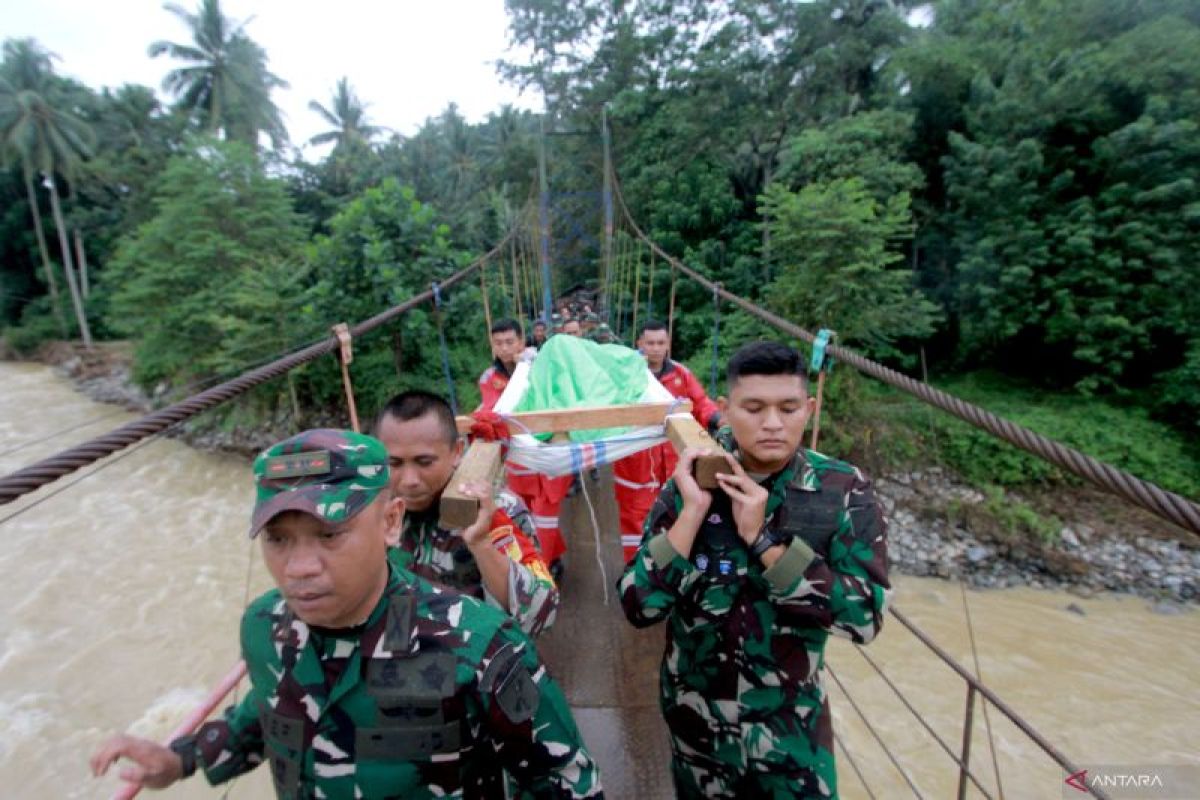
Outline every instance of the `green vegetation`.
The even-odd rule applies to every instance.
[[[1118,405],[1102,399],[1033,388],[990,373],[974,373],[932,383],[940,389],[1026,427],[1185,496],[1200,497],[1200,449],[1189,447],[1171,427],[1151,418],[1144,405]],[[1043,460],[908,395],[859,378],[863,391],[853,408],[858,417],[871,421],[862,425],[852,422],[849,432],[838,426],[839,395],[831,395],[832,426],[845,438],[832,440],[840,447],[871,447],[871,459],[883,469],[903,468],[915,459],[930,459],[954,470],[972,485],[1030,488],[1079,483],[1078,479]]]
[[[601,109],[612,131],[613,161],[628,208],[651,238],[711,278],[809,328],[833,327],[842,342],[911,374],[922,349],[947,390],[1186,495],[1200,495],[1195,440],[1200,426],[1200,145],[1200,7],[1190,0],[1017,0],[1001,3],[942,0],[927,6],[878,0],[691,0],[615,5],[604,0],[508,0],[510,39],[533,57],[499,66],[503,76],[545,98],[546,118],[505,107],[473,125],[452,105],[405,138],[382,126],[345,76],[309,107],[327,126],[313,141],[334,146],[314,163],[289,150],[271,90],[285,85],[247,25],[226,18],[217,0],[200,0],[194,10],[168,8],[190,27],[190,41],[148,43],[152,55],[172,60],[166,107],[143,85],[96,91],[56,73],[55,57],[30,39],[5,42],[0,80],[0,320],[8,343],[26,352],[45,339],[77,335],[136,339],[138,380],[174,390],[222,376],[325,334],[332,323],[359,321],[426,288],[492,247],[518,218],[538,177],[539,127],[596,135],[546,137],[551,203],[562,226],[554,243],[554,289],[597,279]],[[850,375],[843,366],[828,386],[827,449],[897,463],[932,457],[975,481],[1009,487],[1052,484],[1066,479],[1056,469],[913,401]],[[354,381],[364,413],[401,386],[443,386],[437,326],[427,306],[355,344]],[[337,418],[343,402],[336,363],[326,358],[255,394],[229,417],[236,426]],[[475,378],[488,361],[482,289],[473,281],[449,291],[441,314],[461,406],[476,402]],[[612,291],[611,323],[627,338],[633,317],[666,316],[670,271],[628,259]],[[711,294],[683,279],[677,288],[674,352],[708,382],[714,312]],[[540,280],[514,249],[487,277],[491,315],[530,313]],[[745,341],[776,333],[727,305],[721,310],[721,360]],[[635,250],[624,230],[616,248],[626,256]]]
[[[1019,542],[1031,539],[1041,545],[1049,545],[1057,541],[1063,522],[1054,515],[1043,516],[1025,502],[1013,497],[997,485],[984,484],[984,502],[975,504],[954,500],[949,501],[945,510],[948,518],[957,524],[964,525],[978,535],[985,532],[1003,541]]]

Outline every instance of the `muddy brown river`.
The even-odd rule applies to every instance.
[[[241,609],[270,581],[245,533],[252,495],[247,463],[162,439],[110,456],[95,475],[63,489],[95,465],[1,508],[0,520],[27,508],[0,528],[0,796],[43,799],[108,797],[118,782],[89,778],[85,759],[105,734],[122,729],[161,738],[237,660],[236,631]],[[1200,764],[1200,615],[1193,609],[1174,616],[1154,614],[1147,601],[1125,596],[1075,597],[1064,593],[1018,589],[967,593],[984,681],[1052,743],[1079,764]],[[611,798],[670,798],[666,740],[655,702],[661,630],[635,631],[624,622],[611,591],[607,607],[590,518],[582,494],[564,507],[564,526],[571,548],[560,620],[538,646],[567,693]],[[838,640],[827,654],[850,699],[829,679],[836,731],[877,798],[915,796],[850,704],[853,699],[924,797],[954,797],[958,769],[854,647]],[[0,475],[109,429],[132,417],[86,399],[44,366],[0,363]],[[960,749],[966,685],[892,618],[867,652],[956,753]],[[1063,772],[996,709],[988,712],[1004,795],[1011,798],[1063,797]],[[894,603],[966,666],[972,664],[960,588],[954,583],[899,577]],[[587,485],[601,524],[600,552],[610,586],[618,574],[620,553],[608,477]],[[983,715],[976,711],[970,767],[994,794],[995,777]],[[230,798],[271,797],[270,780],[262,769],[229,788]],[[197,777],[156,796],[203,799],[227,795]],[[838,780],[845,799],[870,796],[840,751]],[[78,423],[92,423],[50,440],[48,436]]]

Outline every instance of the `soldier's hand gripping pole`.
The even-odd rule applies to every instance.
[[[707,455],[697,456],[693,464],[693,473],[698,485],[703,489],[714,489],[719,487],[716,474],[731,472],[726,456],[727,451],[691,416],[672,415],[665,418],[665,434],[678,454],[682,455],[686,448],[709,451]]]

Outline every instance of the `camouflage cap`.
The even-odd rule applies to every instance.
[[[262,452],[255,460],[253,468],[257,493],[250,532],[251,539],[277,514],[291,510],[304,512],[333,523],[348,520],[367,507],[388,484],[388,453],[382,442],[370,436],[345,430],[312,429],[287,439]]]

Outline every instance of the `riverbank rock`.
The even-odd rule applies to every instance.
[[[1065,589],[1086,598],[1100,591],[1126,592],[1169,603],[1200,603],[1200,549],[1175,538],[1168,538],[1154,519],[1140,528],[1130,525],[1127,511],[1107,525],[1100,513],[1091,513],[1087,522],[1075,521],[1063,527],[1053,540],[1010,532],[996,521],[984,495],[957,482],[943,470],[935,468],[877,478],[876,487],[889,522],[890,552],[893,569],[905,574],[961,580],[976,588],[1037,587]],[[1061,489],[1061,508],[1091,507],[1106,502],[1088,494],[1079,504],[1067,494],[1091,490]]]

